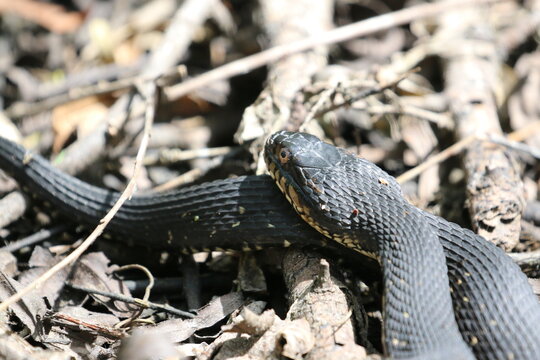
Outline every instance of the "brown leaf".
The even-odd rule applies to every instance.
[[[143,330],[149,334],[160,334],[172,342],[180,342],[185,340],[191,336],[197,331],[212,326],[242,306],[244,302],[241,293],[230,293],[214,299],[210,303],[199,309],[198,314],[195,318],[185,320],[177,319],[165,321],[153,328]]]
[[[92,131],[102,117],[104,117],[113,101],[112,97],[105,95],[99,96],[90,96],[58,106],[52,111],[52,123],[55,134],[55,140],[53,146],[53,152],[58,153],[72,134],[76,131],[80,137]]]
[[[73,350],[87,349],[91,349],[91,353],[84,357],[87,359],[96,359],[103,358],[98,355],[109,353],[111,344],[126,335],[122,329],[113,328],[120,320],[111,314],[100,313],[89,311],[79,306],[68,306],[62,308],[57,312],[49,312],[47,315],[47,320],[52,326],[48,332],[45,344],[55,349],[59,348],[68,353]]]
[[[46,311],[46,307],[41,296],[34,291],[28,294],[22,299],[11,306],[10,309],[15,315],[35,336],[39,336],[39,323],[38,316],[42,318]],[[15,294],[23,286],[18,282],[0,271],[0,302]]]
[[[63,258],[59,256],[54,256],[46,249],[40,246],[36,246],[33,251],[29,263],[30,269],[23,272],[18,278],[22,286],[27,285],[33,281],[59,262]],[[41,297],[46,297],[51,304],[54,304],[65,284],[70,270],[70,266],[58,272],[41,287],[35,292]]]
[[[80,27],[84,20],[85,14],[81,12],[68,12],[61,6],[44,2],[31,0],[18,0],[14,1],[6,0],[0,0],[0,13],[12,13],[27,19],[40,25],[53,32],[60,33],[71,33]]]
[[[122,281],[115,279],[110,275],[114,268],[108,266],[109,260],[102,252],[96,252],[85,255],[81,258],[72,272],[70,279],[71,284],[80,287],[98,290],[122,295],[131,296],[129,291]],[[130,317],[138,307],[124,302],[112,300],[108,297],[96,295],[91,295],[95,300],[104,305],[115,315],[122,318]]]

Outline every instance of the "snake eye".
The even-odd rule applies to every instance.
[[[279,153],[279,159],[282,165],[286,163],[290,160],[291,156],[291,155],[290,151],[286,148],[282,148],[280,152]]]

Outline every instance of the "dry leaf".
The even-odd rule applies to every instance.
[[[37,317],[42,318],[46,311],[46,306],[41,296],[34,291],[28,294],[26,294],[24,298],[9,307],[10,309],[15,315],[35,336],[40,336],[40,321]],[[22,288],[21,284],[0,271],[0,301],[3,301],[14,294]]]
[[[83,256],[77,263],[76,267],[72,272],[70,279],[71,284],[80,287],[98,290],[122,295],[131,296],[129,291],[122,281],[112,278],[111,275],[113,268],[108,266],[109,260],[102,252],[95,252]],[[138,307],[121,301],[115,301],[105,296],[91,295],[95,300],[104,305],[115,315],[122,318],[130,317]]]
[[[85,16],[84,12],[67,12],[62,6],[39,1],[27,0],[18,0],[14,1],[6,0],[0,0],[0,14],[5,13],[15,14],[40,25],[53,32],[60,33],[71,33],[80,27],[84,20]]]
[[[194,318],[185,320],[177,319],[165,321],[153,328],[144,330],[153,333],[157,333],[173,342],[182,342],[191,336],[197,331],[212,326],[242,306],[244,301],[241,293],[230,293],[214,299],[208,304],[198,310],[198,315]]]
[[[91,96],[58,106],[52,111],[52,123],[55,134],[55,140],[53,146],[53,152],[58,153],[72,134],[76,131],[80,137],[92,131],[98,125],[100,120],[106,115],[109,107],[113,102],[113,98],[107,95]]]
[[[21,273],[22,274],[17,278],[24,287],[42,275],[52,267],[58,263],[64,257],[54,256],[46,249],[40,246],[35,246],[28,264],[31,268]],[[56,273],[43,285],[35,292],[41,297],[46,297],[51,304],[54,304],[65,284],[70,270],[70,266]]]

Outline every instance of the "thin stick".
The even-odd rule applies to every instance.
[[[147,84],[144,94],[146,95],[147,103],[144,130],[140,146],[137,154],[133,173],[125,189],[117,201],[89,236],[82,242],[80,246],[46,272],[19,291],[5,300],[0,305],[0,312],[6,311],[8,307],[20,300],[27,294],[37,289],[58,272],[71,264],[75,261],[90,247],[112,219],[123,204],[127,200],[132,196],[135,190],[136,183],[135,179],[137,178],[141,168],[148,144],[151,127],[155,113],[156,95],[156,84],[153,82]]]
[[[507,139],[513,141],[519,142],[524,140],[528,138],[540,130],[540,121],[534,121],[520,129],[516,130],[511,133],[507,135]]]
[[[91,294],[103,296],[107,297],[111,299],[120,301],[131,304],[137,305],[141,309],[146,309],[146,308],[163,311],[173,314],[180,317],[187,318],[193,318],[196,316],[194,314],[181,310],[175,308],[169,305],[165,304],[159,304],[143,299],[136,298],[129,296],[121,294],[104,291],[80,286],[72,284],[68,284],[71,288]]]
[[[439,127],[448,129],[452,129],[454,125],[449,114],[442,113],[438,113],[420,108],[413,105],[403,104],[389,105],[385,104],[370,106],[363,104],[360,106],[353,106],[352,108],[356,110],[360,110],[368,112],[371,115],[383,115],[387,114],[406,115],[430,122],[435,124]]]
[[[381,93],[386,90],[396,86],[414,71],[410,71],[403,74],[398,75],[396,78],[383,84],[378,84],[374,87],[367,89],[356,94],[352,97],[346,99],[342,102],[337,104],[332,104],[332,105],[317,113],[315,116],[319,117],[331,111],[333,111],[342,107],[351,105],[354,103],[373,95]]]
[[[37,232],[29,236],[13,242],[5,246],[0,247],[0,251],[13,252],[17,251],[24,247],[32,245],[46,240],[57,234],[69,229],[69,226],[65,224],[48,229],[44,229]]]
[[[139,76],[131,76],[129,77],[107,82],[108,83],[102,82],[82,87],[72,89],[68,92],[53,96],[40,101],[24,102],[17,102],[15,103],[5,110],[6,117],[17,118],[34,115],[51,109],[62,104],[94,95],[100,95],[132,87],[135,82],[139,79]]]
[[[397,11],[374,17],[345,26],[334,29],[316,36],[309,37],[305,39],[274,47],[258,53],[229,63],[172,87],[163,90],[167,101],[173,101],[199,88],[220,80],[243,74],[286,56],[294,54],[320,46],[333,44],[405,24],[415,20],[439,14],[450,9],[462,6],[476,6],[484,3],[499,2],[500,0],[451,0],[438,3],[430,3],[418,5]]]
[[[432,166],[441,162],[459,153],[467,147],[472,142],[478,138],[474,134],[461,140],[437,154],[431,157],[421,164],[397,177],[396,178],[397,182],[401,184],[406,182],[418,176],[424,171]]]
[[[24,102],[16,102],[5,110],[5,115],[11,118],[19,118],[34,115],[54,108],[60,105],[94,95],[100,95],[109,93],[120,90],[125,90],[135,86],[137,82],[141,81],[141,76],[137,75],[104,82],[99,82],[92,84],[71,89],[70,91],[46,98],[40,101]],[[170,79],[184,76],[186,71],[184,66],[178,66],[167,70],[158,81],[158,84],[166,82],[170,83]]]
[[[488,136],[488,141],[492,142],[496,144],[500,145],[515,151],[530,155],[538,160],[540,157],[540,149],[536,148],[520,142],[509,140],[506,137],[494,135]]]
[[[154,192],[162,192],[171,190],[189,182],[199,177],[204,174],[203,170],[199,168],[194,168],[162,184],[158,185],[151,190]]]
[[[196,159],[208,158],[227,155],[238,148],[227,146],[221,147],[207,148],[187,150],[181,150],[176,148],[172,149],[163,149],[158,154],[146,156],[144,164],[146,166],[159,164],[163,165]]]
[[[73,326],[74,325],[79,328],[86,328],[91,330],[103,336],[103,335],[114,339],[120,339],[125,336],[125,332],[121,329],[110,328],[105,326],[90,323],[74,317],[70,315],[61,313],[54,313],[50,315],[51,320],[54,320],[55,322],[64,326],[67,323]]]
[[[440,153],[433,156],[428,159],[423,163],[395,178],[400,185],[414,178],[419,175],[428,168],[449,158],[459,153],[463,150],[474,140],[481,140],[496,143],[511,148],[518,151],[522,151],[528,153],[533,156],[540,155],[537,150],[516,142],[518,141],[522,141],[533,135],[540,130],[540,121],[530,124],[509,134],[504,138],[475,135],[471,135],[461,140],[444,150]]]

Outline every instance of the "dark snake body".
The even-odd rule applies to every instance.
[[[309,214],[313,221],[337,240],[378,259],[381,263],[386,284],[384,310],[384,342],[387,353],[394,358],[435,359],[473,359],[466,344],[471,347],[477,359],[540,359],[540,306],[523,273],[502,251],[470,231],[413,207],[402,198],[399,187],[391,177],[374,165],[321,142],[316,138],[300,134],[289,146],[293,159],[296,154],[290,148],[300,141],[306,141],[313,151],[322,151],[321,158],[332,159],[332,165],[321,171],[309,170],[311,178],[321,182],[313,185],[325,194],[325,198],[304,197],[303,202],[325,200],[327,205],[321,209],[322,202],[311,204],[318,207]],[[119,211],[110,224],[110,229],[141,244],[158,247],[184,247],[196,249],[243,248],[255,249],[294,244],[321,244],[320,235],[300,220],[267,176],[249,176],[211,182],[168,193],[132,197]],[[117,198],[119,194],[93,186],[60,172],[39,156],[29,154],[19,146],[0,137],[0,167],[14,176],[29,192],[47,201],[61,212],[89,223],[97,223]]]

